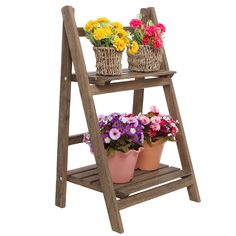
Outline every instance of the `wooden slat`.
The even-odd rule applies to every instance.
[[[128,186],[126,185],[134,181],[140,177],[138,176],[144,176],[142,175],[148,174],[151,172],[149,171],[145,171],[137,169],[136,171],[135,169],[134,177],[132,181],[128,183],[120,184],[114,184],[114,188],[117,189],[122,188],[120,187]],[[170,166],[161,163],[157,171],[159,171],[161,169],[169,167]]]
[[[90,183],[99,181],[99,176],[97,175],[91,175],[93,176],[89,176],[83,179],[85,181],[90,182]]]
[[[143,192],[135,194],[127,198],[123,199],[121,199],[118,201],[119,209],[124,209],[126,208],[140,203],[146,201],[160,196],[177,190],[191,185],[192,183],[192,176],[190,176],[180,180],[174,181],[170,183],[163,185],[159,187],[154,188]]]
[[[83,141],[83,134],[76,134],[78,135],[73,135],[69,136],[69,143],[67,144],[71,145],[79,143],[82,143]]]
[[[83,180],[86,181],[86,178],[89,177],[93,176],[98,174],[98,173],[97,169],[91,169],[93,170],[89,170],[79,173],[73,175],[74,178],[78,178]],[[92,181],[88,181],[86,182],[90,182]]]
[[[123,69],[121,75],[112,76],[108,76],[96,75],[96,72],[88,72],[89,80],[91,84],[102,85],[103,85],[108,82],[115,80],[120,80],[134,78],[140,78],[149,77],[151,76],[156,77],[173,76],[176,72],[174,71],[164,70],[153,72],[144,72],[146,73],[140,72],[131,72],[127,69]],[[72,74],[71,79],[71,81],[76,82],[77,82],[77,80],[75,74]]]
[[[78,31],[80,37],[85,37],[86,35],[85,34],[85,30],[84,32],[83,27],[78,27],[78,29],[77,27]],[[132,31],[132,28],[130,27],[126,27],[125,25],[124,29],[127,30]]]
[[[85,166],[80,168],[78,168],[71,170],[67,171],[67,176],[73,175],[79,173],[90,170],[95,169],[96,169],[96,164],[92,164],[94,165]]]
[[[121,194],[120,196],[124,197],[125,195],[127,196],[131,194],[147,188],[155,186],[172,180],[186,176],[190,175],[190,173],[189,172],[185,172],[181,170],[174,170],[174,171],[169,173],[157,176],[155,177],[154,175],[152,178],[148,178],[138,182],[132,184],[132,185],[116,190],[116,194],[119,198],[119,194]]]
[[[94,185],[86,181],[80,180],[82,179],[74,178],[73,176],[69,176],[68,179],[68,181],[75,184],[80,185],[84,187],[92,189],[96,191],[102,192],[101,186],[99,185]]]
[[[120,185],[115,186],[115,189],[125,189],[130,186],[131,186],[135,183],[140,182],[140,181],[148,179],[162,175],[176,171],[180,170],[178,169],[180,168],[170,167],[167,166],[167,167],[152,171],[144,171],[139,175],[134,177],[132,181],[126,184]]]
[[[104,94],[107,93],[125,91],[130,90],[134,90],[152,87],[157,86],[164,86],[169,84],[169,78],[156,78],[152,79],[138,80],[132,81],[122,82],[107,84],[103,86],[99,86],[93,85],[90,86],[91,90],[91,93],[94,95]]]

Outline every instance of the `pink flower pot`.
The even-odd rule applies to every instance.
[[[124,183],[128,182],[133,178],[135,167],[137,161],[138,155],[141,150],[141,148],[140,147],[138,151],[134,150],[130,150],[129,152],[125,153],[118,151],[117,151],[109,156],[108,157],[108,166],[111,174],[112,182],[115,183]]]
[[[159,140],[151,144],[153,145],[151,146],[148,144],[144,144],[144,148],[143,149],[139,154],[136,166],[136,169],[147,170],[152,171],[150,170],[155,170],[159,168],[160,164],[161,155],[164,147],[165,142]]]

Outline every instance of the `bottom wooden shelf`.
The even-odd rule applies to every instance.
[[[192,179],[190,171],[182,170],[178,168],[169,166],[161,163],[159,169],[152,171],[146,171],[136,170],[133,179],[129,183],[121,184],[113,184],[114,188],[117,198],[120,198],[119,203],[120,209],[122,209],[136,204],[156,197],[177,190],[181,188],[186,187],[192,184]],[[68,171],[67,174],[67,181],[101,192],[102,190],[100,183],[97,169],[96,165],[90,165],[84,167]]]

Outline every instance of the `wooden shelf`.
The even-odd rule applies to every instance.
[[[96,75],[96,72],[88,72],[88,75],[90,84],[100,85],[100,86],[104,85],[113,81],[119,81],[128,79],[133,78],[138,79],[136,78],[140,78],[142,79],[148,77],[155,78],[168,77],[170,78],[177,72],[173,71],[165,71],[165,70],[150,72],[132,72],[127,69],[123,69],[121,75],[109,76]],[[75,74],[72,74],[71,81],[76,82],[77,82]]]
[[[123,184],[113,184],[115,192],[117,198],[123,199],[127,198],[131,195],[136,193],[140,191],[144,191],[145,189],[155,187],[161,184],[179,179],[181,182],[181,179],[191,175],[191,172],[189,171],[182,170],[178,168],[169,166],[161,163],[159,170],[149,171],[136,170],[133,178],[130,182]],[[97,168],[95,164],[68,171],[67,174],[67,180],[70,182],[101,192],[102,192]],[[186,185],[182,186],[186,188]],[[163,184],[161,187],[163,188]]]

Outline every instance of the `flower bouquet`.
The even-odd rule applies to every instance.
[[[125,114],[113,113],[107,116],[100,115],[98,119],[99,122],[100,132],[108,158],[108,165],[111,175],[113,183],[122,183],[129,182],[133,177],[135,167],[138,156],[144,141],[144,137],[142,129],[142,124],[138,117],[132,114]],[[92,148],[89,137],[89,134],[84,134],[84,142],[90,145],[92,151]]]
[[[121,23],[117,22],[112,22],[105,17],[101,17],[96,20],[92,20],[88,21],[84,28],[87,37],[94,46],[94,48],[96,59],[97,74],[104,75],[117,75],[121,74],[122,70],[121,59],[122,61],[122,53],[125,49],[127,47],[131,49],[130,51],[133,55],[138,51],[137,43],[130,40],[130,32],[125,31]]]
[[[138,43],[139,50],[136,54],[132,54],[128,49],[128,57],[129,69],[132,71],[138,71],[142,72],[157,71],[160,69],[162,60],[163,46],[163,37],[166,30],[164,25],[160,23],[155,24],[149,19],[146,24],[142,23],[141,19],[133,19],[130,21],[130,25],[133,30],[132,39],[133,40]]]
[[[161,155],[166,141],[176,141],[176,135],[178,131],[177,123],[179,123],[175,119],[168,115],[160,114],[159,110],[154,106],[151,106],[151,111],[146,114],[139,114],[139,118],[141,121],[143,126],[144,140],[145,140],[144,149],[140,152],[136,166],[138,168],[144,170],[154,170],[159,168]]]

